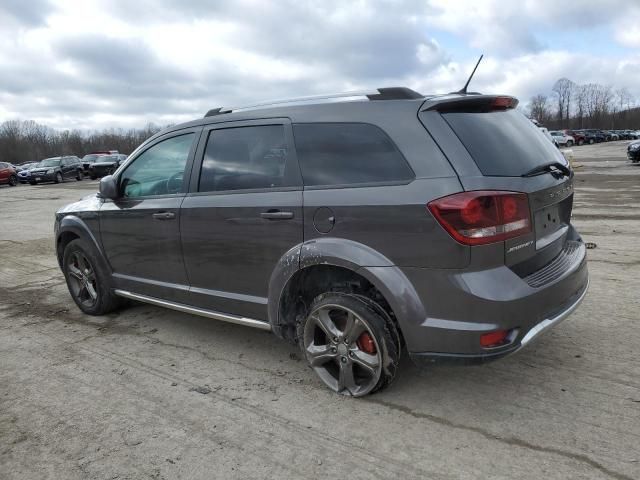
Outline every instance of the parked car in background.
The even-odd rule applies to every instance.
[[[377,89],[355,100],[353,94],[278,103],[237,111],[216,109],[200,119],[163,130],[142,144],[113,175],[101,179],[99,193],[59,209],[54,228],[57,260],[67,282],[72,301],[87,315],[103,315],[116,309],[123,297],[264,330],[297,345],[320,381],[339,395],[363,396],[391,385],[405,350],[418,365],[441,363],[484,363],[518,351],[571,314],[587,293],[588,277],[585,244],[570,222],[574,195],[573,172],[564,157],[518,109],[513,97],[473,94],[426,97],[406,88]]]
[[[585,135],[579,131],[566,129],[561,131],[568,136],[573,137],[575,146],[576,145],[582,146],[585,142]]]
[[[84,156],[81,161],[84,173],[89,175],[89,166],[99,160],[103,155],[109,155],[109,151],[95,151],[97,152],[92,152]]]
[[[60,183],[67,179],[74,178],[79,181],[83,179],[83,169],[81,161],[77,156],[62,156],[60,157],[54,157],[43,160],[34,168],[30,172],[29,184],[33,185],[44,182],[49,182]]]
[[[633,163],[637,163],[640,162],[640,140],[637,140],[630,143],[627,148],[627,155],[628,159],[632,161]]]
[[[560,146],[564,146],[569,147],[573,146],[575,144],[575,140],[573,136],[568,135],[561,131],[551,131],[550,134],[554,139],[556,144]]]
[[[22,164],[17,170],[18,179],[20,183],[28,183],[30,178],[30,171],[38,165],[38,162],[32,162],[30,163]]]
[[[615,141],[620,140],[620,138],[619,134],[614,131],[608,130],[603,130],[603,135],[604,133],[608,141]]]
[[[596,143],[600,143],[605,141],[605,136],[600,132],[594,129],[585,129],[580,131],[585,135],[585,142],[591,144]]]
[[[559,145],[555,138],[552,136],[546,127],[540,126],[538,125],[537,127],[543,134],[554,146],[559,147]]]
[[[12,164],[5,162],[0,162],[0,184],[7,184],[11,186],[15,186],[18,184],[18,180],[17,175],[15,169]]]
[[[637,131],[633,130],[624,130],[625,134],[627,139],[640,139],[640,130]]]
[[[103,155],[95,162],[89,165],[88,174],[92,180],[108,175],[113,174],[120,165],[127,157],[127,155],[121,154],[114,154],[110,155]]]
[[[625,130],[621,130],[619,129],[612,132],[615,132],[617,134],[620,140],[625,140],[630,139],[629,135]]]

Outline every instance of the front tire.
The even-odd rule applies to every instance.
[[[12,186],[12,187],[17,185],[18,184],[18,180],[16,176],[15,175],[11,175],[9,178],[9,185]]]
[[[589,145],[594,144],[595,140],[593,139],[589,139],[589,144],[591,144]]]
[[[379,305],[368,298],[356,295],[336,293],[326,293],[318,297],[313,301],[308,314],[297,326],[298,343],[309,364],[327,387],[339,394],[358,397],[373,393],[389,386],[395,378],[400,356],[400,338],[394,323]]]
[[[83,179],[83,172],[80,170],[77,171],[76,180],[78,181],[82,181]]]
[[[104,263],[93,246],[83,239],[75,239],[66,246],[63,255],[63,270],[69,291],[76,305],[85,313],[91,315],[103,315],[116,309],[120,304],[120,299],[112,292],[112,284],[109,272]]]
[[[60,172],[58,172],[55,174],[55,178],[54,183],[59,184],[57,183],[61,183],[65,180]]]
[[[574,144],[574,142],[570,140],[569,140],[566,145],[569,148],[573,146]]]

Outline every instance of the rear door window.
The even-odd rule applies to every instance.
[[[373,125],[357,123],[303,123],[294,125],[294,135],[297,153],[305,186],[331,186],[403,182],[413,180],[414,174],[407,162],[390,138],[379,128]]]
[[[488,176],[520,176],[541,165],[554,161],[558,161],[566,164],[565,159],[551,141],[527,118],[517,110],[507,110],[505,111],[479,112],[460,112],[442,113],[443,117],[469,152],[483,175]]]
[[[293,169],[298,168],[289,161],[289,153],[283,125],[259,125],[217,129],[211,130],[207,141],[200,175],[198,192],[204,192],[267,189],[294,186],[296,175]]]

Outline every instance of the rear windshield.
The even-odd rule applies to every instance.
[[[454,131],[473,158],[483,175],[488,176],[520,176],[540,165],[555,161],[566,163],[565,159],[552,142],[533,123],[517,110],[508,110],[478,113],[456,112],[442,114],[444,118]]]

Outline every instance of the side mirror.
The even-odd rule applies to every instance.
[[[117,199],[119,196],[118,188],[116,180],[112,175],[108,175],[100,179],[99,189],[100,197],[108,199]]]

